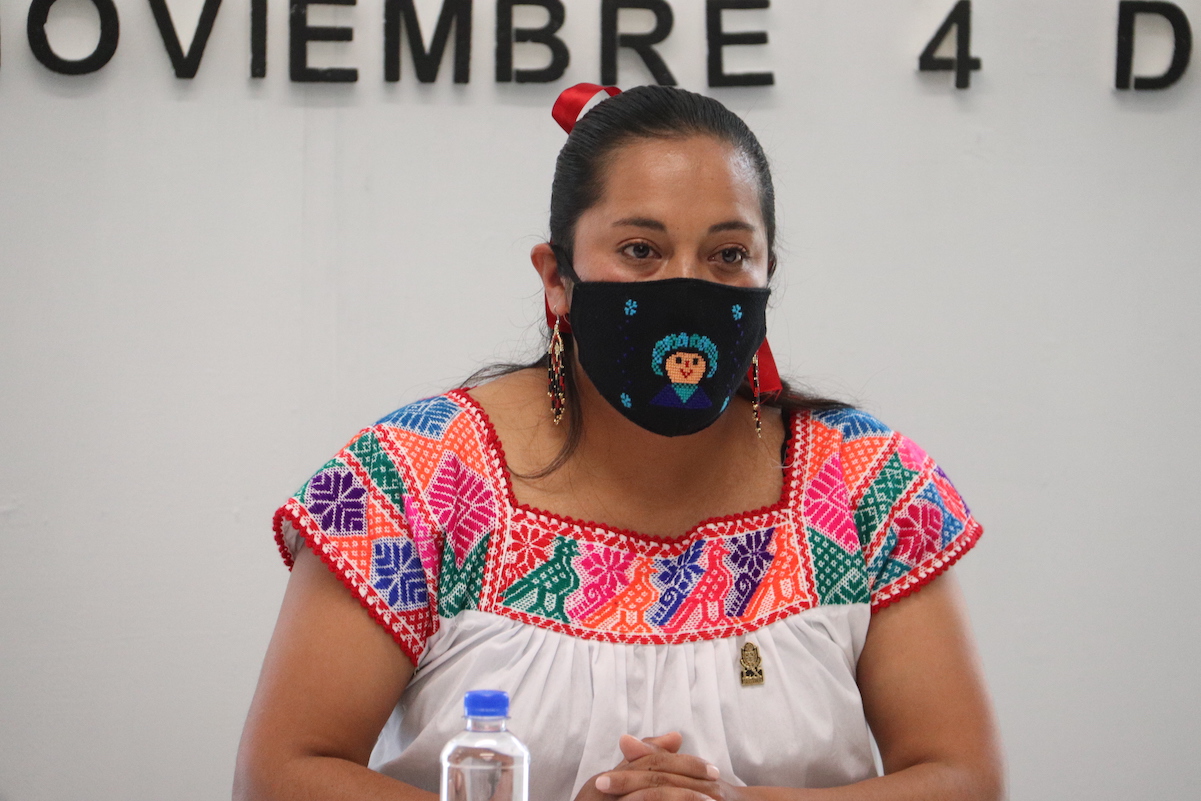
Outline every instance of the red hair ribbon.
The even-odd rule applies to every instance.
[[[774,397],[782,393],[783,387],[775,360],[766,338],[765,337],[756,354],[758,358],[760,393],[765,396]],[[748,370],[747,381],[753,385],[754,381],[754,365]]]
[[[574,127],[585,105],[600,92],[604,91],[611,97],[622,92],[619,88],[612,86],[604,86],[588,83],[580,83],[566,89],[558,97],[552,109],[552,117],[569,135]]]

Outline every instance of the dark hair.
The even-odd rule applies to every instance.
[[[769,277],[775,270],[775,196],[768,161],[759,141],[742,120],[715,99],[674,87],[650,85],[636,87],[597,104],[577,122],[557,158],[550,203],[550,242],[557,258],[560,275],[571,281],[579,281],[572,264],[575,226],[580,216],[600,200],[604,187],[604,173],[617,149],[635,140],[701,136],[711,136],[731,145],[750,161],[757,174],[760,204],[769,251]],[[574,350],[571,335],[563,335],[567,407],[567,437],[562,449],[546,467],[524,478],[541,478],[560,468],[578,447],[583,429],[578,391],[574,377]],[[805,392],[783,381],[783,392],[763,398],[763,404],[795,412],[847,408],[849,404]],[[529,364],[498,364],[483,368],[470,376],[464,386],[522,369],[548,366],[547,355]],[[753,388],[744,380],[737,394],[753,400]]]

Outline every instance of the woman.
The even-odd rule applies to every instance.
[[[997,799],[1003,792],[998,744],[957,591],[945,569],[975,542],[980,530],[946,477],[918,447],[862,412],[792,392],[778,382],[764,340],[767,287],[774,268],[774,196],[765,156],[745,124],[715,101],[677,89],[644,86],[606,100],[574,122],[592,87],[564,92],[555,114],[570,134],[558,160],[552,195],[551,242],[533,248],[552,332],[548,358],[538,365],[405,407],[360,434],[276,515],[280,546],[293,571],[243,738],[234,793],[237,798],[429,799],[438,788],[438,750],[460,727],[460,701],[466,689],[496,687],[512,695],[512,727],[532,750],[532,799]],[[877,742],[886,775],[876,778],[870,736]]]

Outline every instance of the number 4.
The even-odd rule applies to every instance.
[[[953,8],[919,57],[919,71],[955,71],[955,88],[964,89],[970,87],[970,77],[972,71],[981,69],[981,59],[971,56],[971,0],[959,0]],[[936,52],[949,34],[952,27],[956,28],[956,54],[954,58],[936,57]]]

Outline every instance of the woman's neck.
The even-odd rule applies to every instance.
[[[578,448],[570,460],[592,474],[623,485],[633,492],[642,487],[647,494],[662,497],[663,492],[675,493],[698,487],[725,473],[722,457],[757,448],[752,412],[749,408],[739,415],[745,402],[732,401],[728,414],[722,414],[713,424],[691,435],[667,437],[652,433],[630,421],[601,396],[584,372],[577,367],[575,377],[583,425],[583,434]]]
[[[559,469],[539,478],[536,474],[552,461],[565,443],[570,419],[555,427],[545,398],[544,379],[529,374],[510,384],[508,390],[482,388],[474,393],[493,419],[513,471],[513,487],[521,503],[556,513],[664,537],[680,536],[702,519],[739,513],[774,503],[779,498],[783,479],[779,456],[784,434],[779,409],[764,409],[763,439],[757,437],[750,403],[736,396],[714,424],[695,434],[670,438],[656,435],[628,421],[599,394],[585,374],[577,368],[575,377],[583,432],[577,447]]]

